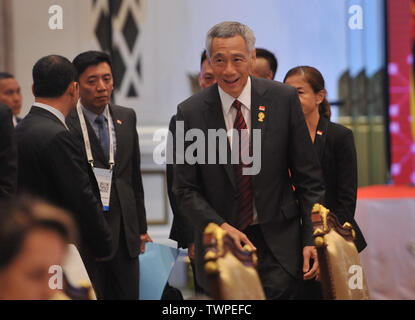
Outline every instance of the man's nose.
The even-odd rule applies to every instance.
[[[20,93],[15,93],[13,96],[13,100],[15,101],[19,101],[23,98],[22,97]]]
[[[98,91],[102,91],[106,90],[106,88],[103,80],[98,80],[97,85],[97,89]]]
[[[235,69],[232,63],[232,61],[231,63],[230,61],[226,63],[225,70],[225,75],[232,75],[235,71]]]

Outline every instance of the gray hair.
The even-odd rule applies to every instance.
[[[209,59],[211,56],[212,42],[214,38],[230,38],[239,35],[243,37],[246,43],[249,55],[251,57],[254,50],[256,38],[252,30],[247,26],[238,22],[229,21],[225,21],[216,25],[210,29],[207,35],[206,40],[206,48]]]

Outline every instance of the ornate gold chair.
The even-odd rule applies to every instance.
[[[355,233],[351,224],[347,222],[341,225],[335,215],[323,206],[319,204],[315,204],[312,210],[312,219],[314,227],[314,231],[313,236],[318,255],[318,259],[320,270],[320,278],[322,285],[324,299],[333,300],[365,300],[369,299],[369,293],[363,269],[358,252],[354,243]]]
[[[238,250],[233,240],[227,233],[227,232],[214,223],[210,223],[205,229],[204,235],[205,255],[205,268],[211,287],[211,296],[213,299],[226,300],[264,300],[265,297],[261,282],[256,269],[257,257],[255,252],[253,252],[251,247],[246,245],[243,251]]]

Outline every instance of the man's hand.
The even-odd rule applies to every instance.
[[[146,234],[141,234],[140,237],[141,244],[140,247],[140,252],[143,253],[145,252],[145,246],[146,242],[153,242],[151,238],[148,234],[149,233],[144,233]]]
[[[190,260],[194,260],[195,258],[195,245],[194,243],[190,243],[188,246],[188,255]]]
[[[313,246],[305,246],[303,249],[303,256],[304,260],[303,267],[303,273],[304,280],[308,280],[313,278],[317,276],[319,271],[319,268],[317,254],[316,248]],[[314,260],[312,268],[310,270],[310,261],[311,257]]]
[[[256,248],[251,242],[246,235],[237,229],[233,227],[227,223],[222,223],[221,228],[228,232],[228,233],[234,241],[238,249],[243,250],[241,243],[250,245],[256,252]]]

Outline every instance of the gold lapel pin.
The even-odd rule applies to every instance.
[[[261,111],[261,112],[258,113],[258,122],[263,122],[265,117],[265,113]]]

